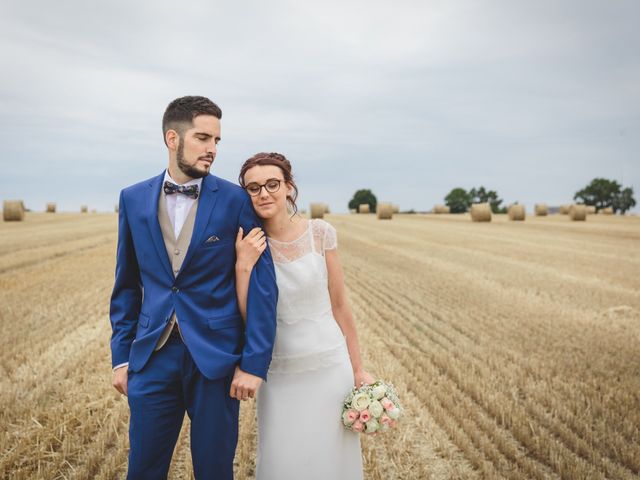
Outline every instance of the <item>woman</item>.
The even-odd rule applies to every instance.
[[[258,480],[297,478],[340,479],[351,480],[363,478],[359,436],[344,429],[340,420],[342,401],[352,386],[375,381],[362,367],[354,320],[347,301],[341,266],[337,254],[336,231],[331,225],[320,219],[308,220],[298,215],[295,201],[298,191],[292,176],[290,163],[284,156],[276,153],[259,153],[244,163],[238,180],[250,196],[256,213],[263,221],[275,267],[279,295],[277,307],[277,327],[275,344],[267,381],[258,393],[258,447],[256,476]],[[237,240],[236,286],[241,313],[245,316],[248,285],[252,267],[266,247],[266,237],[260,229],[254,229],[243,239],[240,231]]]

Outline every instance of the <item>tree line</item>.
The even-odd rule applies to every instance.
[[[636,205],[633,188],[629,187],[624,188],[621,184],[616,181],[600,178],[595,178],[585,187],[574,194],[573,200],[586,205],[595,207],[597,211],[606,208],[612,208],[614,212],[624,214]],[[506,206],[501,206],[503,201],[495,190],[488,190],[483,186],[467,191],[460,187],[452,189],[445,198],[445,202],[451,213],[466,213],[473,203],[489,203],[493,213],[506,213]]]
[[[606,208],[612,208],[614,212],[624,214],[636,205],[633,187],[624,187],[616,181],[600,178],[595,178],[585,187],[575,193],[573,200],[586,205],[595,206],[596,211]],[[493,213],[507,213],[507,207],[502,205],[503,201],[495,190],[488,190],[483,186],[469,190],[459,187],[452,189],[445,197],[445,203],[450,209],[451,213],[466,213],[473,203],[489,203]],[[368,204],[371,212],[376,213],[377,199],[374,193],[369,189],[361,189],[356,191],[353,197],[347,205],[350,210],[357,209],[360,204]]]

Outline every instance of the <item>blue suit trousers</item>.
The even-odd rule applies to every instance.
[[[138,372],[129,371],[128,386],[128,399],[131,413],[129,466],[127,480],[153,480],[166,479],[171,459],[182,426],[185,410],[191,420],[191,452],[196,480],[231,480],[233,476],[233,460],[238,437],[239,401],[230,397],[229,393],[233,374],[214,380],[207,379],[197,368],[189,351],[179,336],[172,335],[164,346],[153,354],[142,370]]]

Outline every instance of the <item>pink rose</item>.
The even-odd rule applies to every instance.
[[[383,414],[380,419],[379,421],[381,424],[385,424],[390,425],[392,421],[392,419],[386,415],[384,414]]]
[[[357,420],[352,424],[351,429],[356,432],[362,432],[364,429],[364,424],[359,420]]]
[[[385,410],[389,411],[395,408],[395,405],[386,397],[382,399],[381,402]]]
[[[361,412],[360,411],[360,415],[359,419],[363,422],[365,423],[367,422],[371,419],[371,415],[369,411],[366,409]]]
[[[359,416],[359,412],[351,409],[352,410],[348,410],[347,415],[349,422],[354,422]]]
[[[396,420],[391,420],[390,423],[390,427],[395,427],[397,425],[398,421]]]

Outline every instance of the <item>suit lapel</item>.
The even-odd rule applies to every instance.
[[[147,208],[145,214],[145,219],[151,235],[152,241],[157,251],[161,263],[169,275],[173,278],[173,274],[169,260],[164,240],[158,219],[158,205],[161,187],[165,172],[150,180],[149,184],[149,196],[147,204]]]
[[[203,178],[201,193],[198,202],[194,227],[190,243],[180,271],[178,275],[182,273],[190,261],[201,242],[203,236],[216,203],[218,192],[218,188],[216,178],[212,175],[208,175]]]

